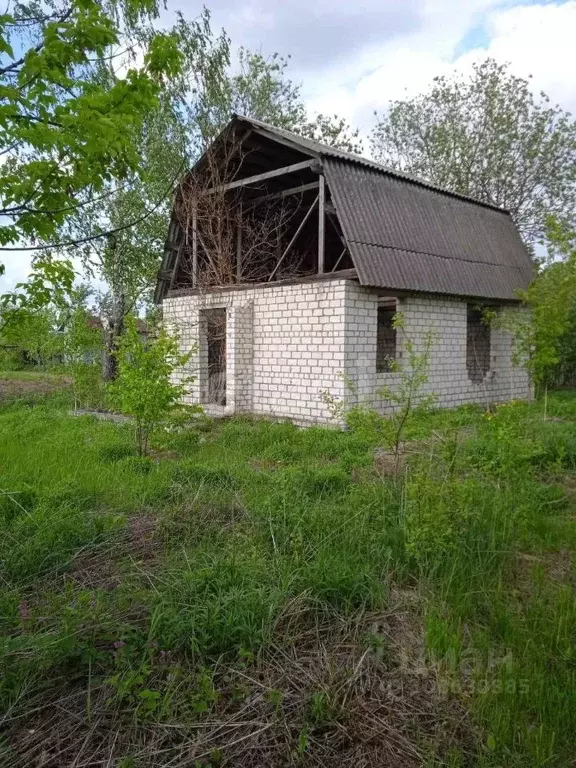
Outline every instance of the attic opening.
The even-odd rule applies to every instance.
[[[397,299],[388,297],[379,300],[377,311],[377,340],[376,363],[376,372],[383,373],[392,370],[394,361],[397,359],[397,331],[394,325],[394,320],[397,310]]]
[[[272,138],[263,131],[237,128],[217,140],[182,182],[176,196],[167,246],[170,269],[163,277],[163,290],[182,288],[211,289],[233,284],[264,283],[353,269],[354,265],[345,242],[329,187],[325,180],[318,157]]]
[[[467,307],[466,361],[468,376],[473,383],[481,383],[490,369],[491,341],[491,334],[490,325],[485,321],[482,309],[470,304]]]

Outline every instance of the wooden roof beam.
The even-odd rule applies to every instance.
[[[284,190],[255,198],[249,202],[249,207],[252,208],[264,202],[279,199],[313,190],[318,189],[320,183],[317,181],[306,184],[297,186]]]
[[[309,208],[297,229],[273,270],[268,278],[268,282],[272,281],[277,271],[283,262],[288,253],[304,227],[316,205],[319,201],[319,194]]]
[[[312,159],[301,162],[242,179],[237,180],[229,183],[210,188],[204,194],[212,194],[254,184],[284,175],[293,173],[310,168],[314,166],[318,167],[318,163],[316,159]]]

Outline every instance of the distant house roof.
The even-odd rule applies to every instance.
[[[250,118],[235,116],[226,130],[243,124],[278,144],[318,159],[322,167],[344,238],[361,285],[385,288],[391,290],[439,293],[489,299],[512,300],[517,298],[517,291],[528,287],[533,275],[532,262],[509,213],[493,205],[451,192],[364,158]]]

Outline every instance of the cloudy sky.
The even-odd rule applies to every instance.
[[[373,111],[384,109],[389,100],[413,95],[424,89],[435,75],[458,69],[466,71],[472,62],[490,55],[501,61],[509,61],[515,73],[525,77],[532,73],[535,89],[543,89],[563,106],[576,112],[576,89],[573,76],[576,69],[576,46],[573,39],[576,26],[576,1],[538,2],[506,0],[316,0],[216,0],[210,5],[215,26],[224,25],[234,41],[267,52],[277,51],[292,56],[291,71],[295,80],[302,83],[304,95],[312,110],[343,114],[366,133],[371,129]],[[189,0],[181,0],[181,8],[186,15],[195,13],[199,5]]]
[[[291,54],[291,78],[302,85],[302,93],[311,110],[342,115],[367,135],[373,123],[374,110],[383,111],[390,100],[414,95],[426,88],[434,76],[455,70],[467,71],[473,62],[491,56],[502,62],[509,61],[515,74],[525,77],[532,75],[533,89],[546,91],[553,101],[576,114],[576,45],[573,38],[576,27],[576,0],[536,2],[509,0],[282,0],[205,0],[211,10],[214,28],[224,27],[236,45],[242,45],[268,53]],[[5,255],[6,274],[0,281],[0,292],[26,276],[29,260],[28,254]],[[193,18],[200,12],[202,4],[193,0],[168,0],[167,22],[176,10],[181,10],[186,17]]]

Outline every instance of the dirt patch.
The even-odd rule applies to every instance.
[[[377,448],[374,453],[374,469],[379,476],[384,477],[394,476],[403,474],[411,457],[424,455],[430,452],[437,441],[433,438],[429,439],[415,440],[404,442],[399,447],[397,455],[392,451],[381,446]]]
[[[75,557],[71,565],[71,570],[66,575],[66,580],[70,580],[83,589],[98,589],[106,591],[113,591],[121,582],[121,574],[116,560],[111,557],[109,549],[106,553],[96,552],[84,552]]]
[[[531,593],[533,589],[535,570],[541,570],[549,581],[559,584],[570,584],[576,590],[576,571],[574,567],[572,553],[566,549],[562,549],[556,552],[552,552],[536,555],[525,553],[521,553],[517,555],[516,572],[517,580],[522,590]]]
[[[104,411],[92,409],[74,409],[69,412],[69,415],[76,417],[81,416],[91,416],[99,420],[110,421],[117,423],[129,423],[132,421],[131,417],[121,414],[108,411]]]
[[[258,472],[263,471],[265,472],[270,471],[276,471],[286,467],[287,463],[279,460],[265,459],[255,459],[250,462],[250,468],[253,470]]]
[[[472,438],[476,432],[474,427],[462,427],[455,431],[445,433],[436,431],[428,438],[410,440],[400,444],[397,457],[393,451],[381,446],[377,447],[374,453],[373,469],[381,477],[401,476],[412,458],[419,457],[432,457],[440,450],[444,450],[448,445],[453,453],[461,445]]]
[[[71,380],[67,377],[49,376],[39,376],[36,378],[0,378],[0,400],[12,399],[22,397],[29,395],[41,395],[48,394],[68,388],[71,384]]]
[[[156,462],[177,460],[182,458],[181,454],[176,451],[172,450],[162,450],[153,448],[149,450],[148,455],[152,460]]]
[[[107,542],[106,547],[82,552],[73,559],[70,570],[65,577],[83,589],[99,589],[110,591],[116,588],[126,576],[127,564],[138,564],[139,570],[144,566],[151,568],[163,546],[159,530],[159,520],[155,515],[144,511],[131,515],[126,526],[112,542]]]

